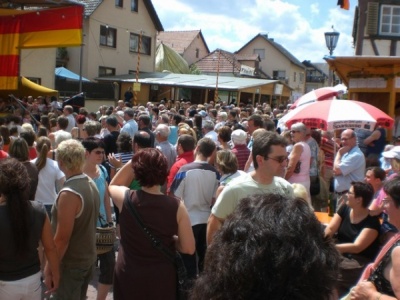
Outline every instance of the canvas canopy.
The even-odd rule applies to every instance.
[[[190,72],[188,64],[184,58],[173,49],[163,44],[159,44],[156,50],[156,71],[159,72],[165,72],[165,71],[178,74],[189,74]]]
[[[42,96],[58,96],[58,91],[43,86],[35,83],[24,77],[21,77],[20,80],[19,88],[15,90],[0,90],[0,96],[6,97],[7,96],[11,94],[12,94],[18,98],[24,96],[31,96],[35,97]]]
[[[62,77],[68,79],[75,80],[79,80],[79,74],[77,74],[71,71],[64,67],[59,67],[55,69],[55,75],[59,77]],[[82,77],[82,81],[86,81],[88,82],[91,80],[85,79],[87,78]]]

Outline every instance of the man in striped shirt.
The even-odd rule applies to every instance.
[[[196,252],[194,255],[181,254],[187,270],[189,279],[195,279],[198,273],[202,271],[206,249],[207,248],[206,239],[207,221],[211,212],[211,207],[214,201],[214,197],[219,181],[219,175],[216,169],[206,161],[212,155],[216,148],[215,142],[208,138],[203,138],[198,141],[195,151],[195,160],[191,163],[182,166],[175,177],[170,190],[172,194],[182,199],[184,202],[190,217],[192,228],[196,242]]]

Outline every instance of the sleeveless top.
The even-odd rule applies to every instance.
[[[62,264],[69,268],[85,268],[89,267],[95,262],[97,257],[96,250],[96,223],[98,219],[100,202],[99,193],[95,184],[86,174],[81,174],[69,178],[65,181],[64,185],[59,194],[64,191],[68,191],[80,196],[82,203],[82,208],[78,215],[75,217],[73,229],[69,242],[67,250],[62,260]],[[51,220],[53,231],[54,233],[56,231],[58,218],[57,214],[58,208],[58,197],[52,208],[52,220]]]
[[[379,156],[380,156],[383,151],[386,144],[386,133],[385,129],[381,128],[376,129],[381,133],[380,138],[372,142],[373,146],[367,146],[367,155],[371,154],[375,154]]]
[[[390,281],[387,280],[384,276],[384,270],[386,266],[390,263],[391,259],[391,255],[392,251],[396,246],[400,246],[400,241],[395,242],[390,249],[385,255],[374,272],[372,273],[368,279],[368,281],[371,281],[375,286],[378,292],[394,297],[395,297],[395,295],[391,286]]]
[[[135,207],[143,222],[152,234],[166,247],[175,252],[175,242],[173,236],[178,234],[177,212],[179,206],[180,200],[174,197],[163,195],[156,195],[148,193],[144,191],[130,191],[128,190],[125,195],[123,207],[120,213],[120,228],[122,237],[118,254],[117,261],[114,273],[114,299],[118,300],[125,299],[136,299],[167,300],[177,299],[176,294],[177,287],[176,278],[176,267],[166,258],[164,254],[157,250],[138,224],[127,205],[126,201],[130,201]]]
[[[301,141],[297,143],[301,145],[302,145],[303,150],[301,154],[299,159],[300,165],[300,172],[298,173],[293,173],[291,177],[287,180],[291,183],[300,183],[309,182],[310,180],[310,168],[311,150],[309,146],[306,142],[302,141]]]
[[[28,243],[25,255],[19,257],[16,253],[16,249],[14,243],[14,237],[11,224],[9,209],[7,205],[0,206],[0,234],[2,241],[0,244],[0,281],[13,281],[22,279],[32,275],[40,271],[40,263],[37,250],[38,242],[41,238],[43,228],[46,216],[46,212],[42,203],[35,201],[31,201],[28,210],[28,227],[29,232]]]

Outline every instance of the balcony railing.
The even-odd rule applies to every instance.
[[[306,76],[306,82],[323,83],[327,78],[324,76]]]

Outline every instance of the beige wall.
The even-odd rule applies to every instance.
[[[379,40],[375,40],[375,44],[378,50],[379,56],[390,56],[391,40],[386,40],[383,39]],[[363,42],[363,51],[362,55],[367,56],[372,55],[370,56],[374,56],[376,55],[372,47],[371,41],[368,39],[364,39]],[[400,56],[400,42],[397,42],[396,51],[396,56]]]
[[[49,88],[54,89],[55,84],[54,80],[54,76],[56,61],[56,48],[45,48],[43,49],[23,49],[20,56],[21,68],[20,72],[21,76],[28,77],[33,77],[40,78],[42,85]]]
[[[189,46],[184,52],[183,57],[188,63],[190,65],[196,62],[204,57],[209,54],[205,45],[204,44],[200,34],[197,35],[197,36],[192,42]],[[198,57],[196,57],[196,49],[199,49],[199,53]]]
[[[129,53],[129,38],[130,32],[138,34],[143,30],[145,36],[151,37],[152,41],[151,55],[140,55],[140,71],[150,72],[154,72],[154,57],[156,41],[156,29],[144,5],[143,1],[139,1],[139,13],[131,12],[130,7],[130,1],[124,1],[124,8],[115,7],[115,1],[102,1],[102,3],[84,23],[83,76],[91,80],[98,77],[98,67],[102,66],[116,69],[116,75],[127,74],[131,70],[136,71],[138,57],[137,53]],[[117,30],[116,48],[100,46],[100,25],[106,25]],[[79,74],[79,67],[80,47],[77,48],[69,48],[68,50],[70,57],[68,68]]]
[[[299,66],[292,64],[290,60],[274,47],[263,38],[262,37],[258,37],[249,44],[239,52],[239,54],[246,55],[250,55],[254,54],[254,49],[265,49],[265,58],[260,60],[262,61],[259,64],[261,70],[272,77],[273,71],[277,70],[286,72],[286,77],[288,81],[289,86],[294,89],[295,92],[304,93],[305,87],[305,69],[299,67]],[[303,82],[299,81],[300,77],[300,73],[303,73]],[[296,82],[294,82],[294,74],[296,71]]]

